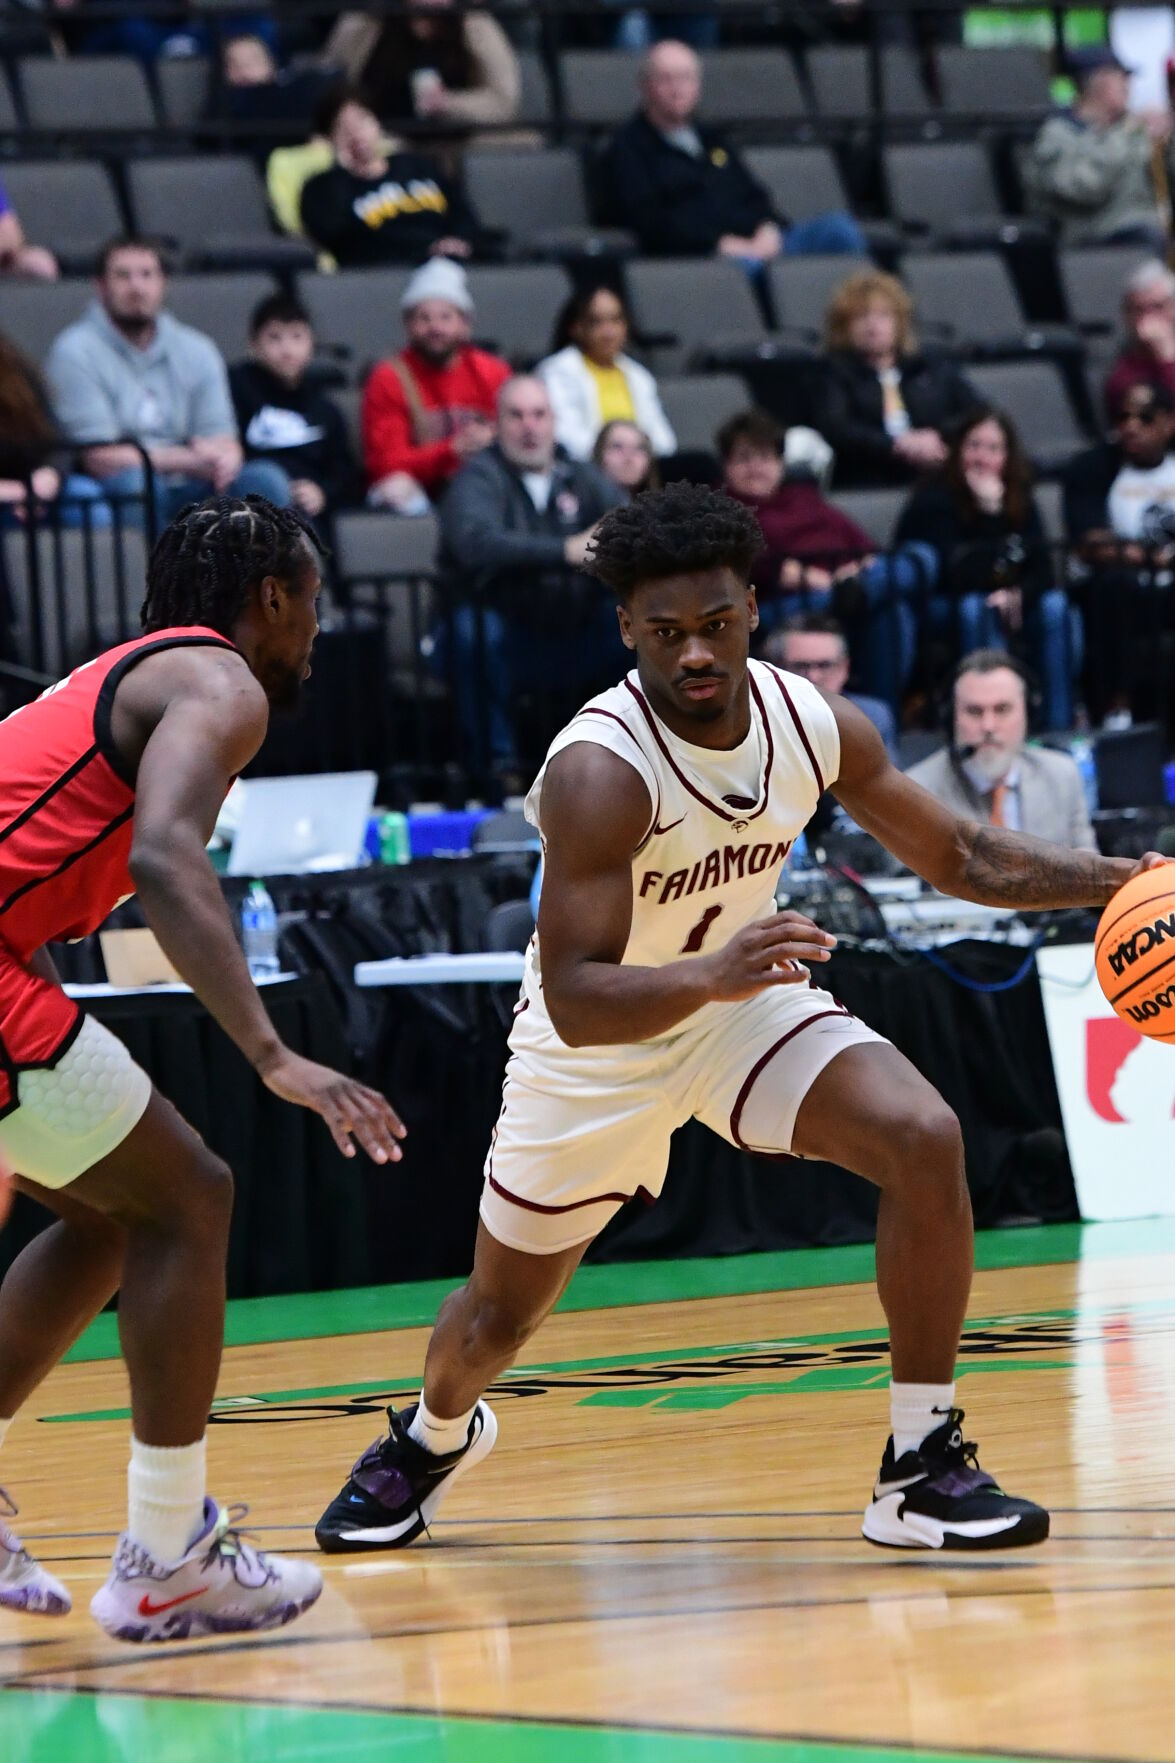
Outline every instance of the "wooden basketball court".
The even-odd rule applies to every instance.
[[[399,1554],[323,1558],[327,1590],[309,1617],[270,1636],[139,1649],[105,1639],[86,1614],[125,1514],[126,1380],[104,1317],[11,1431],[0,1474],[21,1504],[20,1533],[73,1589],[76,1611],[65,1621],[0,1615],[0,1757],[7,1763],[189,1763],[245,1757],[293,1763],[444,1759],[451,1763],[691,1763],[991,1755],[1175,1760],[1170,1638],[1175,1625],[1175,1224],[998,1232],[983,1238],[958,1393],[987,1468],[1053,1510],[1053,1538],[1036,1551],[947,1558],[876,1551],[857,1530],[888,1428],[884,1336],[866,1249],[581,1271],[565,1304],[492,1397],[502,1429],[494,1456],[453,1494],[429,1540]],[[437,1286],[234,1305],[210,1452],[210,1487],[223,1500],[245,1498],[262,1541],[288,1551],[313,1549],[312,1525],[354,1457],[380,1429],[382,1404],[415,1395]]]

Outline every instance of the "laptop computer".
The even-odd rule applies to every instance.
[[[357,866],[363,851],[367,824],[374,802],[378,775],[370,771],[241,780],[238,826],[228,858],[227,873],[233,876],[257,876],[338,870]]]

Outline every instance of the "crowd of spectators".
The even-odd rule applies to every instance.
[[[597,154],[599,217],[634,234],[640,256],[723,257],[739,265],[770,312],[766,266],[786,254],[844,255],[826,307],[822,347],[797,381],[806,430],[792,429],[753,402],[718,426],[708,449],[682,448],[628,308],[623,257],[581,257],[554,332],[508,360],[481,341],[468,263],[501,253],[464,187],[460,154],[478,132],[519,120],[518,58],[496,18],[441,2],[394,14],[345,13],[314,58],[283,68],[269,27],[252,20],[215,36],[223,76],[210,103],[231,121],[289,123],[292,138],[269,157],[269,188],[280,223],[310,240],[327,271],[393,266],[409,271],[400,299],[401,347],[364,365],[356,422],[337,400],[339,377],[305,307],[289,290],[268,295],[248,317],[248,356],[228,363],[209,337],[168,311],[166,254],[153,239],[122,236],[102,252],[93,300],[35,365],[0,338],[0,525],[26,519],[29,493],[68,524],[145,523],[148,498],[159,522],[195,496],[257,492],[303,510],[329,542],[335,516],[360,507],[438,520],[437,582],[447,614],[423,644],[430,667],[450,669],[467,747],[505,782],[517,781],[525,682],[539,676],[575,698],[623,665],[611,610],[581,567],[596,521],[616,502],[675,475],[708,476],[756,513],[765,544],[755,569],[761,651],[838,689],[852,683],[892,748],[900,718],[936,701],[960,654],[987,657],[953,685],[956,716],[980,715],[971,698],[1013,698],[999,655],[1035,672],[1034,720],[1049,731],[1163,712],[1175,561],[1175,273],[1156,255],[1124,279],[1122,347],[1103,382],[1105,436],[1056,470],[1061,488],[1064,545],[1049,535],[1025,448],[1009,416],[980,397],[961,353],[922,345],[901,270],[872,264],[860,226],[846,210],[793,222],[758,179],[734,139],[700,120],[703,68],[695,49],[673,38],[652,44],[640,65],[638,108]],[[1076,58],[1074,104],[1048,119],[1023,159],[1026,199],[1061,241],[1125,241],[1159,249],[1171,227],[1163,178],[1171,115],[1130,110],[1127,71],[1108,49]],[[50,280],[59,272],[52,254],[29,241],[0,187],[0,274]],[[897,490],[903,501],[887,541],[872,537],[837,496],[858,489]],[[431,124],[426,144],[396,135],[408,118]],[[388,313],[371,312],[372,358],[387,335]],[[1033,797],[1037,774],[1024,764],[1023,802]]]

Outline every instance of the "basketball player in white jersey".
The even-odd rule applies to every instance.
[[[429,1347],[422,1395],[360,1459],[315,1532],[326,1551],[402,1547],[423,1531],[449,1487],[491,1450],[498,1427],[484,1395],[562,1294],[589,1243],[630,1196],[660,1192],[672,1130],[694,1116],[741,1149],[825,1160],[852,1169],[879,1186],[876,1275],[891,1334],[891,1433],[862,1529],[871,1542],[914,1548],[988,1549],[1037,1543],[1048,1534],[1048,1512],[1002,1491],[963,1440],[952,1378],[973,1267],[972,1222],[958,1121],[906,1058],[811,983],[807,965],[823,963],[834,940],[801,914],[775,911],[775,889],[785,856],[827,787],[855,821],[945,894],[1015,908],[1103,905],[1137,866],[959,819],[890,765],[874,725],[842,698],[825,698],[808,681],[747,658],[758,615],[747,577],[761,541],[753,517],[723,495],[679,483],[610,513],[599,526],[591,569],[618,594],[621,633],[638,666],[621,684],[587,704],[555,740],[525,804],[544,841],[545,877],[485,1179],[473,1276],[444,1303]]]

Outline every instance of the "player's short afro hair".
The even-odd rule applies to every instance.
[[[729,496],[705,486],[679,482],[655,491],[648,491],[608,513],[599,524],[586,564],[588,571],[614,590],[621,600],[627,600],[639,583],[728,566],[743,583],[748,581],[752,564],[763,547],[761,531],[752,512]]]

